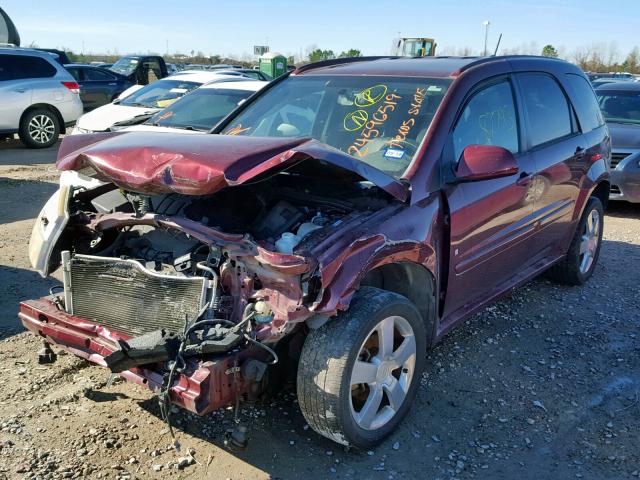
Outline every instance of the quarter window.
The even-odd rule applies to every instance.
[[[507,149],[513,153],[517,153],[519,149],[517,121],[512,90],[509,81],[503,81],[485,88],[475,94],[467,103],[453,131],[453,141],[455,160],[459,159],[465,147],[472,145],[486,145],[499,146]]]
[[[563,92],[557,82],[549,76],[544,74],[520,74],[519,78],[525,110],[528,121],[528,132],[532,147],[540,145],[572,134],[572,126],[571,115],[568,102]]]
[[[580,124],[582,131],[586,133],[599,127],[605,123],[593,89],[586,79],[580,75],[572,74],[567,74],[566,77],[573,91],[575,98],[574,105],[578,113]]]

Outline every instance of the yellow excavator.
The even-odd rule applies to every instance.
[[[434,39],[421,37],[422,38],[400,38],[397,45],[397,51],[399,56],[414,57],[418,57],[435,56],[436,44]]]

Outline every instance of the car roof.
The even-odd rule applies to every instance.
[[[206,83],[210,81],[219,79],[224,78],[228,78],[232,76],[221,73],[217,72],[200,70],[196,70],[192,71],[185,70],[185,71],[178,72],[171,75],[158,81],[167,80],[181,80],[194,82],[201,83]]]
[[[408,57],[358,57],[351,59],[340,59],[317,62],[300,67],[293,71],[291,75],[360,75],[393,76],[445,77],[456,77],[465,70],[478,65],[483,65],[513,59],[527,59],[546,66],[551,62],[564,62],[560,60],[546,57],[534,56],[512,55],[514,56],[493,56],[487,57],[469,56],[461,57],[443,56],[412,58]]]
[[[0,54],[24,55],[44,58],[56,61],[55,60],[56,58],[52,53],[45,51],[40,50],[36,50],[25,48],[13,46],[0,46]]]
[[[636,82],[630,82],[617,82],[605,83],[597,87],[595,91],[619,91],[640,92],[640,83]]]
[[[252,80],[246,81],[235,81],[235,78],[234,81],[224,82],[219,82],[207,84],[203,85],[200,89],[223,89],[256,91],[260,89],[269,83],[265,81]]]

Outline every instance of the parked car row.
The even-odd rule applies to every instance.
[[[184,71],[142,87],[135,86],[122,93],[120,98],[115,99],[112,103],[103,106],[85,114],[78,119],[72,134],[107,131],[113,127],[130,125],[142,123],[183,96],[205,84],[232,82],[236,84],[245,82],[251,84],[247,90],[267,83],[265,82],[255,82],[248,78],[240,77],[223,73],[199,71],[194,72]],[[213,123],[209,128],[213,127]]]
[[[290,372],[295,372],[299,405],[311,429],[338,443],[369,449],[391,434],[409,410],[422,377],[427,349],[476,311],[543,271],[558,282],[581,285],[594,273],[602,243],[604,210],[609,194],[610,137],[588,77],[574,65],[553,58],[506,57],[341,59],[309,65],[266,85],[248,98],[237,90],[259,88],[255,81],[195,79],[210,72],[182,73],[143,87],[109,108],[131,108],[127,116],[155,114],[137,131],[121,131],[109,121],[79,122],[94,134],[66,136],[59,149],[60,188],[45,206],[34,226],[29,251],[32,266],[44,276],[62,267],[63,288],[49,297],[21,302],[19,315],[24,325],[44,340],[156,391],[167,407],[170,402],[201,415],[254,396]],[[605,112],[612,93],[602,95]]]

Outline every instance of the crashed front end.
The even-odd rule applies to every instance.
[[[19,317],[26,327],[49,342],[167,396],[174,403],[201,415],[245,397],[256,397],[268,381],[268,365],[276,363],[282,346],[297,335],[304,337],[307,322],[321,322],[337,311],[349,294],[347,285],[328,288],[339,272],[349,246],[356,249],[379,239],[362,241],[366,226],[389,216],[397,209],[399,186],[389,180],[378,186],[338,164],[346,159],[332,151],[322,152],[315,143],[272,140],[265,145],[242,146],[239,139],[188,139],[199,144],[179,145],[185,137],[170,135],[173,139],[153,150],[132,148],[128,137],[107,136],[92,140],[91,145],[62,144],[58,165],[63,171],[60,188],[37,219],[30,245],[31,262],[44,276],[60,266],[64,284],[49,297],[21,302]],[[322,155],[326,171],[338,166],[342,178],[308,174],[318,166],[301,165]],[[200,153],[215,147],[231,149],[227,156]]]

